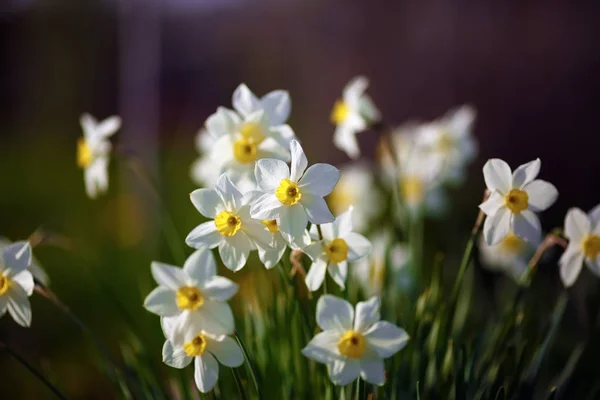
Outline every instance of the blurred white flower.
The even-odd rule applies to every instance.
[[[339,215],[346,211],[352,206],[354,207],[353,218],[353,227],[358,232],[364,232],[367,228],[369,223],[381,213],[384,206],[384,200],[380,190],[374,183],[373,170],[366,165],[361,163],[346,165],[340,169],[340,177],[338,182],[331,193],[326,199],[328,204],[334,215]]]
[[[510,231],[509,234],[497,244],[493,245],[488,245],[482,235],[479,239],[480,260],[485,268],[494,271],[506,272],[514,281],[519,282],[528,268],[527,258],[530,254],[533,247],[537,246],[539,242],[530,243],[520,238]]]
[[[337,385],[346,385],[360,377],[367,382],[376,385],[381,385],[385,384],[384,359],[392,356],[406,345],[409,339],[407,333],[402,329],[386,321],[380,321],[380,298],[374,297],[365,302],[359,302],[354,310],[351,304],[344,300],[330,295],[322,295],[317,302],[317,324],[323,331],[317,334],[302,351],[303,355],[318,362],[327,364],[329,375],[333,383]]]
[[[280,160],[268,159],[259,160],[256,165],[255,173],[259,190],[251,196],[257,199],[252,205],[250,211],[252,218],[263,220],[276,220],[282,235],[293,247],[302,247],[304,235],[308,221],[314,224],[321,224],[333,222],[334,218],[327,206],[324,197],[331,193],[339,178],[339,171],[334,167],[328,164],[315,164],[307,169],[308,163],[302,148],[298,142],[294,140],[290,144],[291,154],[291,171],[286,163]]]
[[[588,267],[595,275],[600,277],[600,204],[586,214],[578,208],[571,208],[568,212],[565,219],[565,235],[569,240],[569,245],[559,261],[560,267],[560,275],[563,282],[566,287],[571,287],[576,280],[581,270],[584,260]]]
[[[3,248],[0,259],[0,318],[8,311],[16,323],[24,327],[30,327],[32,316],[31,309],[28,297],[32,295],[35,286],[33,277],[31,273],[28,269],[30,265],[32,256],[31,251],[31,247],[28,242],[19,242],[8,245]]]
[[[220,168],[216,167],[216,161],[211,158],[211,151],[215,145],[216,141],[205,129],[201,129],[196,136],[195,143],[199,156],[193,164],[190,171],[193,182],[202,187],[209,188],[214,186],[220,174]]]
[[[162,351],[163,362],[172,367],[180,369],[185,368],[194,361],[194,379],[197,387],[202,393],[206,393],[213,389],[218,379],[219,363],[232,368],[241,366],[244,361],[243,354],[239,346],[233,338],[223,335],[217,335],[201,330],[191,335],[177,337],[173,332],[174,327],[169,320],[163,319],[162,323],[163,331],[167,340],[164,345]]]
[[[191,331],[194,335],[202,329],[214,335],[224,335],[233,333],[234,327],[234,321],[231,309],[226,302],[238,291],[238,285],[226,278],[216,275],[216,263],[210,250],[206,248],[201,248],[190,255],[181,268],[157,262],[152,262],[151,269],[153,277],[159,286],[152,291],[145,299],[144,306],[148,311],[167,319],[167,323],[172,325],[174,334],[183,335]],[[167,337],[173,340],[173,335]]]
[[[90,114],[84,113],[79,120],[83,130],[83,138],[79,139],[77,146],[77,163],[80,168],[84,169],[84,180],[87,194],[91,199],[96,198],[98,194],[105,193],[108,188],[108,168],[110,157],[111,144],[108,138],[114,134],[121,126],[121,119],[117,116],[112,116],[98,123]]]
[[[492,245],[497,244],[511,232],[526,241],[534,243],[540,241],[541,229],[539,219],[535,213],[545,210],[557,200],[558,192],[553,185],[545,181],[535,179],[540,171],[541,161],[537,159],[526,164],[519,166],[513,174],[508,164],[500,159],[489,159],[483,167],[484,180],[490,193],[489,198],[478,207],[487,215],[484,224],[483,234],[487,244]]]
[[[224,173],[219,178],[214,189],[197,189],[190,194],[192,203],[202,215],[213,220],[201,224],[192,230],[186,238],[186,244],[197,249],[205,246],[211,249],[218,246],[220,256],[225,266],[233,271],[238,271],[245,265],[250,251],[259,248],[271,248],[271,234],[261,222],[250,217],[250,206],[236,187]]]
[[[336,125],[333,141],[335,146],[346,153],[349,157],[355,159],[360,156],[360,150],[355,135],[358,133],[367,129],[370,123],[377,122],[380,118],[380,113],[374,105],[369,96],[364,93],[368,86],[368,80],[363,76],[359,76],[352,79],[346,86],[343,91],[342,99],[338,100],[335,104],[331,114],[331,122]]]
[[[367,255],[371,249],[371,244],[363,235],[353,232],[352,223],[353,208],[351,206],[348,211],[337,217],[333,223],[319,225],[324,239],[319,240],[317,228],[314,224],[310,232],[312,237],[316,242],[304,248],[303,252],[309,256],[313,262],[305,280],[309,291],[317,291],[324,282],[326,271],[343,290],[347,278],[348,268],[348,263],[359,259]]]
[[[32,274],[34,278],[45,286],[49,285],[50,281],[49,277],[43,269],[40,264],[32,254],[32,258],[28,269]],[[0,237],[0,252],[7,246],[12,244],[13,242],[4,237]],[[29,246],[29,242],[25,241],[15,242],[23,246]]]
[[[264,112],[269,127],[274,127],[283,126],[286,122],[289,116],[291,109],[291,100],[288,92],[281,90],[272,91],[268,93],[260,99],[248,88],[246,84],[240,84],[233,93],[232,100],[233,107],[241,116],[245,118],[260,111]],[[289,146],[289,142],[294,139],[293,132],[289,127],[279,131],[282,146],[286,148]]]

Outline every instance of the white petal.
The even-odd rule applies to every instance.
[[[317,258],[317,259],[311,266],[309,271],[306,276],[305,281],[307,286],[310,291],[314,291],[318,290],[321,286],[324,280],[327,267],[327,262],[321,258]]]
[[[209,353],[204,353],[203,355],[196,357],[194,362],[195,368],[194,377],[198,390],[203,393],[206,393],[212,390],[216,383],[218,378],[218,364],[215,358]]]
[[[186,277],[183,269],[170,265],[159,262],[153,261],[151,267],[152,274],[155,280],[159,285],[164,286],[171,289],[176,291],[181,287],[186,285]]]
[[[251,205],[254,203],[261,197],[266,194],[263,191],[259,190],[252,190],[245,193],[244,194],[244,198],[243,200],[244,204]]]
[[[271,247],[272,235],[263,223],[257,220],[247,218],[243,219],[242,226],[242,230],[247,234],[251,241],[255,243],[258,247],[267,249]]]
[[[378,296],[373,296],[367,301],[357,303],[356,308],[354,326],[354,330],[358,332],[364,332],[370,327],[381,319],[380,312],[380,300]]]
[[[487,187],[490,191],[498,191],[502,194],[506,194],[512,187],[512,177],[511,170],[507,163],[500,159],[491,159],[486,162],[483,168],[484,179]]]
[[[337,345],[341,337],[341,333],[333,330],[325,330],[315,335],[311,341],[302,350],[302,354],[307,357],[321,363],[329,363],[342,358],[338,350]]]
[[[95,129],[95,137],[98,139],[105,139],[111,136],[120,129],[122,122],[120,116],[112,116],[105,119],[98,124]]]
[[[348,384],[356,380],[360,375],[360,362],[357,360],[348,358],[344,360],[338,360],[334,361],[328,365],[328,369],[330,377],[333,383],[337,385],[343,386]]]
[[[190,196],[191,201],[197,210],[204,216],[208,218],[214,219],[218,213],[224,209],[221,199],[215,190],[209,189],[198,189],[193,191]]]
[[[383,360],[379,359],[361,359],[360,362],[361,375],[362,379],[369,383],[376,385],[381,386],[385,384],[385,371],[384,364]]]
[[[0,318],[1,318],[6,314],[8,306],[8,296],[0,296]]]
[[[541,238],[541,227],[539,219],[534,213],[528,210],[525,210],[520,213],[513,216],[512,223],[512,229],[515,234],[526,241],[532,243],[538,243]]]
[[[560,276],[565,287],[569,287],[573,285],[581,271],[584,260],[584,254],[580,251],[579,246],[570,244],[565,252],[561,257],[559,262],[560,268]]]
[[[278,200],[275,194],[271,193],[265,193],[252,204],[250,209],[250,213],[251,217],[256,219],[263,220],[269,220],[276,219],[280,217],[282,207],[283,207],[282,203]]]
[[[245,266],[249,253],[252,247],[252,244],[245,233],[239,231],[237,234],[231,237],[226,237],[219,247],[219,254],[224,265],[229,269],[233,271],[238,271]]]
[[[588,214],[588,216],[591,222],[593,227],[596,229],[600,226],[600,204],[599,204],[591,210]]]
[[[290,170],[286,163],[280,160],[272,159],[261,159],[256,162],[255,169],[255,175],[258,186],[266,193],[274,193],[279,186],[282,180],[290,177]]]
[[[401,349],[407,344],[409,337],[407,333],[402,329],[386,321],[378,321],[364,335],[367,342],[370,347],[377,352],[380,357],[385,358],[390,357]]]
[[[183,338],[184,341],[189,340],[202,331],[204,331],[216,336],[232,334],[235,328],[233,315],[230,306],[226,303],[221,301],[206,299],[203,305],[197,310],[193,312],[188,312],[177,319],[177,324],[173,329],[172,338]],[[178,344],[177,339],[173,343]]]
[[[301,250],[314,262],[316,262],[316,261],[324,256],[323,242],[318,241],[313,243],[312,243]]]
[[[585,236],[589,234],[591,229],[591,225],[589,220],[587,216],[581,209],[577,208],[571,208],[567,213],[565,220],[565,234],[571,241],[576,242],[580,242]]]
[[[304,196],[305,193],[309,193],[323,197],[331,193],[331,192],[339,180],[339,170],[331,165],[322,163],[317,163],[308,168],[299,182],[299,187]]]
[[[353,223],[352,218],[353,220],[354,207],[350,206],[347,211],[336,217],[336,221],[332,224],[333,230],[333,235],[336,237],[343,237],[348,233],[352,232],[353,227]]]
[[[368,79],[364,76],[356,76],[350,80],[343,90],[343,99],[350,107],[354,109],[358,107],[358,102],[360,98],[366,90],[369,84]]]
[[[7,294],[8,300],[8,311],[16,323],[24,327],[29,327],[31,324],[32,315],[30,305],[27,294],[23,288],[18,285],[13,285]]]
[[[535,212],[539,212],[545,210],[555,202],[558,196],[558,192],[554,185],[542,180],[534,180],[524,186],[523,190],[527,191],[528,197],[528,204],[530,209]]]
[[[283,124],[287,121],[291,110],[291,101],[289,93],[287,91],[279,90],[275,90],[262,97],[260,102],[269,119],[270,125],[275,126]]]
[[[11,279],[22,287],[25,292],[26,292],[27,296],[31,296],[33,293],[35,285],[33,276],[31,272],[27,270],[24,270],[14,275]]]
[[[262,108],[260,101],[248,87],[246,84],[242,83],[235,90],[232,97],[232,103],[234,107],[238,112],[244,116],[247,116],[258,110]]]
[[[229,300],[238,290],[238,285],[232,281],[224,277],[218,276],[214,276],[203,283],[202,291],[205,296],[211,299],[223,301]]]
[[[6,276],[11,277],[28,268],[31,263],[32,257],[31,247],[28,241],[20,241],[7,245],[2,251],[2,256],[4,263],[4,268]]]
[[[183,267],[184,271],[190,279],[192,279],[195,285],[202,285],[216,275],[216,263],[212,252],[206,247],[202,247],[190,255],[186,260]]]
[[[229,178],[226,174],[222,174],[218,179],[215,186],[215,190],[221,199],[226,209],[230,211],[236,211],[242,206],[243,202],[243,196]]]
[[[179,314],[181,315],[170,317],[162,317],[160,318],[160,322],[163,333],[165,337],[169,340],[173,337],[173,334],[174,330],[178,324],[179,321],[183,314]]]
[[[185,241],[187,245],[194,248],[207,247],[212,249],[221,243],[223,239],[223,236],[219,232],[216,227],[214,220],[205,222],[199,225],[190,232],[186,238]]]
[[[169,288],[163,286],[159,286],[152,291],[144,300],[144,307],[149,311],[160,316],[175,316],[181,313],[181,311],[178,307],[176,301],[176,292]]]
[[[96,185],[96,178],[97,170],[90,168],[86,168],[84,171],[84,181],[86,192],[89,198],[94,199],[98,196],[98,191]]]
[[[290,145],[291,140],[295,140],[296,136],[293,130],[290,126],[286,124],[287,125],[273,126],[269,128],[269,135],[278,142],[279,145],[286,148],[286,152],[289,151]]]
[[[348,265],[347,261],[343,261],[336,264],[328,264],[327,270],[329,274],[336,283],[341,289],[345,289],[345,284],[347,277],[348,269]]]
[[[597,258],[593,260],[588,258],[585,259],[585,262],[588,267],[592,273],[598,277],[600,277],[600,257],[597,257]]]
[[[286,240],[291,243],[302,243],[305,230],[308,222],[307,214],[301,204],[297,204],[289,207],[283,207],[281,210],[279,221],[278,220],[280,231]]]
[[[304,152],[301,146],[298,141],[292,140],[290,144],[291,162],[290,180],[294,182],[298,182],[304,173],[307,167],[308,163]]]
[[[287,247],[287,245],[281,235],[278,235],[280,239],[284,246],[277,247],[273,250],[261,248],[259,247],[258,251],[260,260],[264,264],[265,268],[270,269],[277,265],[283,256]]]
[[[167,340],[164,345],[162,351],[163,362],[168,365],[175,368],[181,369],[186,367],[192,362],[193,358],[188,356],[187,355],[182,347],[175,348],[171,342]]]
[[[346,242],[348,246],[348,261],[352,262],[369,254],[371,250],[371,245],[370,241],[363,236],[357,233],[351,232],[343,236],[343,238]]]
[[[494,215],[486,217],[484,224],[484,237],[488,245],[493,245],[498,243],[504,239],[508,234],[510,232],[511,226],[512,213],[505,207],[501,207]]]
[[[209,342],[210,346],[208,349],[216,358],[220,363],[228,367],[240,367],[244,362],[243,354],[239,346],[235,340],[227,336],[220,340],[212,340]]]
[[[334,133],[333,142],[336,148],[340,149],[348,155],[351,159],[355,160],[360,157],[360,149],[355,134],[356,134],[356,130],[344,124],[337,127]]]
[[[316,315],[317,323],[320,328],[324,330],[334,330],[340,332],[345,332],[352,329],[352,325],[354,317],[354,310],[351,304],[340,298],[330,295],[322,295],[317,302]]]
[[[80,117],[80,124],[82,128],[86,140],[90,140],[94,136],[97,122],[95,118],[91,114],[87,113],[83,113]]]
[[[304,209],[309,221],[314,224],[325,224],[334,222],[335,218],[329,209],[323,197],[309,193],[303,193],[300,202],[304,208]],[[304,224],[303,230],[306,226]]]
[[[492,192],[486,201],[479,205],[479,208],[488,216],[493,216],[498,210],[500,208],[505,205],[505,197],[498,192]]]
[[[541,162],[539,158],[528,163],[522,165],[517,168],[514,172],[512,178],[512,188],[521,188],[534,180],[537,176],[539,172],[541,166]]]

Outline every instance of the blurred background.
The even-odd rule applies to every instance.
[[[207,117],[221,105],[230,107],[232,91],[243,81],[259,96],[274,89],[288,89],[292,98],[291,125],[304,145],[310,162],[329,162],[341,167],[350,160],[332,145],[331,107],[350,78],[361,73],[371,78],[369,92],[388,123],[432,119],[461,104],[473,104],[478,112],[474,133],[480,145],[479,158],[472,164],[467,185],[452,194],[454,211],[445,222],[432,225],[442,251],[463,243],[476,215],[484,185],[480,170],[486,159],[499,156],[515,167],[538,156],[542,161],[541,178],[553,182],[561,192],[557,203],[541,216],[545,229],[562,226],[566,210],[574,205],[587,210],[600,202],[600,165],[596,154],[600,144],[597,120],[600,90],[600,3],[596,1],[409,1],[258,0],[2,0],[0,4],[0,187],[0,234],[12,240],[27,239],[37,228],[60,235],[57,246],[41,246],[34,251],[50,277],[52,289],[117,353],[132,344],[130,330],[144,333],[150,362],[160,365],[161,334],[157,319],[142,308],[143,299],[154,285],[149,273],[150,260],[174,261],[159,232],[168,210],[182,239],[201,219],[187,197],[195,187],[189,175],[191,165],[198,155],[193,140]],[[33,326],[24,330],[6,316],[0,320],[0,339],[15,348],[77,399],[106,399],[119,397],[102,369],[98,353],[76,327],[42,297],[32,297]],[[117,155],[111,165],[109,194],[93,202],[85,196],[82,172],[75,163],[76,139],[82,135],[78,117],[86,111],[101,119],[114,114],[122,115],[123,127],[115,137],[117,153],[135,153],[158,185],[164,206]],[[47,390],[11,359],[0,352],[0,385],[4,399],[49,399]],[[366,159],[375,158],[376,132],[358,135]],[[246,269],[235,279],[251,292],[261,277],[247,277]],[[585,312],[574,306],[573,319],[585,324]],[[556,287],[557,275],[551,266],[547,272],[550,287]],[[444,233],[465,232],[442,245]],[[587,279],[580,279],[573,292],[584,291]],[[247,307],[245,297],[235,307]]]

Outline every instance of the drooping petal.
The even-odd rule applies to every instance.
[[[590,233],[591,227],[590,221],[585,213],[581,209],[577,208],[571,208],[567,213],[565,220],[565,234],[571,241],[576,242],[580,242],[586,235]]]
[[[235,235],[230,237],[226,237],[219,247],[219,254],[224,265],[229,269],[235,272],[243,268],[246,263],[249,253],[252,248],[252,244],[247,235],[243,232],[239,232]]]
[[[176,298],[176,292],[170,288],[159,286],[152,291],[144,300],[144,307],[149,311],[160,316],[175,316],[180,314],[181,312],[177,305]]]
[[[514,172],[512,178],[512,188],[522,188],[526,185],[533,181],[537,176],[539,172],[541,166],[541,162],[539,158],[530,162],[522,165],[517,168]]]
[[[538,217],[532,212],[528,210],[525,210],[520,213],[513,216],[512,221],[512,229],[515,234],[516,235],[526,241],[532,243],[539,243],[541,236],[541,226]]]
[[[558,192],[554,185],[542,180],[534,180],[524,186],[523,190],[527,192],[529,209],[535,212],[539,212],[545,210],[555,202],[558,196]]]
[[[327,267],[327,262],[321,258],[317,258],[315,262],[311,266],[309,271],[306,276],[305,281],[307,286],[310,291],[314,291],[318,290],[321,286],[324,280]]]
[[[407,333],[402,329],[386,321],[379,321],[374,324],[371,327],[364,335],[367,342],[370,347],[377,352],[380,357],[385,358],[390,357],[401,349],[407,344],[409,337]]]
[[[286,240],[291,243],[302,243],[304,234],[308,221],[307,214],[301,204],[297,204],[292,206],[282,208],[278,223],[280,231]]]
[[[345,283],[347,279],[348,269],[348,265],[347,261],[343,261],[336,264],[330,264],[326,267],[329,274],[334,281],[341,289],[345,289]]]
[[[187,355],[182,347],[175,347],[171,342],[167,340],[164,344],[162,351],[163,362],[168,365],[175,368],[181,369],[186,367],[192,362],[193,358],[188,356]]]
[[[283,90],[276,90],[267,94],[261,98],[260,102],[268,117],[271,126],[276,126],[284,124],[288,119],[291,109],[291,100],[288,92]]]
[[[369,383],[376,385],[381,386],[385,384],[385,374],[384,361],[380,359],[375,358],[373,359],[370,358],[366,359],[360,359],[360,374],[362,379]]]
[[[307,357],[321,363],[329,363],[342,358],[338,350],[337,346],[341,336],[340,332],[332,330],[325,330],[315,335],[311,341],[302,350],[302,354]]]
[[[257,185],[266,193],[274,193],[279,186],[282,180],[290,177],[290,169],[284,161],[273,159],[261,159],[256,162],[255,169],[255,174]]]
[[[328,371],[331,379],[333,383],[337,385],[344,386],[352,382],[357,379],[360,375],[360,363],[357,359],[353,359],[347,358],[348,359],[337,360],[332,362],[328,364]]]
[[[487,245],[493,245],[498,243],[506,237],[510,231],[511,227],[512,213],[505,207],[501,207],[493,216],[489,216],[485,219],[483,232]]]
[[[271,220],[279,218],[281,214],[283,205],[278,199],[274,193],[265,193],[260,197],[251,205],[250,210],[250,216],[255,219],[264,220]]]
[[[32,257],[31,247],[28,241],[20,241],[7,245],[2,251],[2,255],[4,263],[4,269],[7,277],[11,277],[28,268],[31,263]]]
[[[299,182],[299,188],[303,194],[308,193],[323,197],[329,195],[339,180],[339,170],[331,165],[322,163],[317,163],[308,168],[302,177]]]
[[[34,290],[35,285],[34,280],[32,273],[28,270],[23,270],[16,274],[11,278],[13,282],[15,282],[21,286],[28,296],[31,296]]]
[[[192,281],[193,284],[199,286],[208,281],[216,275],[216,263],[212,252],[206,247],[201,247],[189,256],[184,263],[183,270]]]
[[[245,117],[262,108],[261,102],[248,87],[246,84],[242,83],[235,90],[232,97],[232,103],[236,111],[238,111],[241,115]]]
[[[214,220],[205,222],[199,225],[190,232],[186,238],[185,241],[187,245],[193,248],[207,247],[211,249],[219,245],[223,241],[223,236],[219,232],[215,224]]]
[[[190,195],[191,201],[197,210],[204,216],[208,218],[214,219],[219,212],[224,210],[224,208],[221,199],[215,190],[211,189],[198,189],[193,191]]]
[[[581,271],[584,260],[584,255],[578,245],[570,244],[565,252],[561,257],[559,262],[560,268],[560,276],[565,287],[569,287],[573,285]]]
[[[207,297],[215,300],[226,301],[230,299],[238,290],[238,285],[232,281],[224,277],[218,276],[214,276],[209,279],[203,283],[202,288],[202,293]]]
[[[490,191],[497,191],[505,195],[512,187],[512,176],[510,167],[506,162],[500,159],[491,159],[486,162],[483,168],[484,179],[487,187]]]
[[[10,286],[9,292],[7,293],[8,301],[8,311],[16,323],[24,327],[29,327],[31,324],[32,314],[30,305],[27,294],[23,288],[18,285]]]
[[[354,232],[350,232],[343,236],[343,238],[346,242],[348,246],[348,261],[352,262],[369,254],[371,250],[371,244],[369,240],[364,237],[364,236]]]
[[[354,330],[358,332],[364,332],[370,327],[381,319],[380,312],[380,300],[378,296],[373,296],[367,301],[357,303],[356,308],[354,324]]]
[[[505,204],[505,197],[498,192],[492,192],[486,201],[479,205],[479,207],[485,214],[489,216],[493,216],[497,212],[499,208],[503,207]]]
[[[243,354],[238,344],[230,337],[226,336],[220,340],[210,340],[208,349],[216,358],[223,365],[230,367],[240,367],[244,362]]]
[[[326,224],[334,222],[335,218],[329,209],[323,197],[309,193],[303,193],[300,203],[304,208],[305,214],[310,222],[314,224]],[[306,226],[305,224],[303,230]]]
[[[243,196],[237,188],[231,181],[226,174],[222,174],[217,180],[215,186],[215,190],[221,199],[226,209],[230,211],[237,211],[243,204]]]
[[[307,167],[308,163],[307,159],[303,150],[301,146],[298,141],[292,140],[290,144],[291,162],[290,180],[294,182],[298,182],[304,173]]]
[[[262,262],[266,269],[270,269],[277,265],[283,256],[287,247],[284,239],[279,234],[279,241],[283,242],[283,246],[276,246],[272,249],[258,248],[258,252],[260,261]]]
[[[151,271],[154,278],[156,282],[160,285],[171,289],[176,291],[181,287],[186,285],[186,277],[183,269],[170,265],[155,261],[153,261],[151,265]]]
[[[317,323],[320,328],[324,330],[334,330],[342,333],[352,329],[354,316],[354,310],[351,304],[340,298],[330,295],[322,295],[317,302],[316,315]]]
[[[207,352],[195,358],[194,366],[195,365],[194,379],[199,392],[206,393],[212,390],[216,383],[218,378],[218,364],[214,356]]]

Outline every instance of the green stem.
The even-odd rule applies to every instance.
[[[0,341],[0,349],[4,350],[18,362],[23,366],[33,375],[45,385],[49,390],[53,392],[56,397],[60,399],[67,400],[66,396],[62,394],[60,390],[55,386],[41,373],[37,370],[30,364],[21,356],[16,352],[9,347],[4,343]]]
[[[234,331],[234,335],[237,341],[241,348],[246,362],[250,371],[251,376],[257,393],[259,399],[262,399],[262,397],[259,386],[256,374],[253,365],[246,348],[243,343],[238,333]]]
[[[234,378],[241,399],[245,400],[248,399],[247,395],[244,388],[240,377],[237,370],[235,368],[231,368]]]

